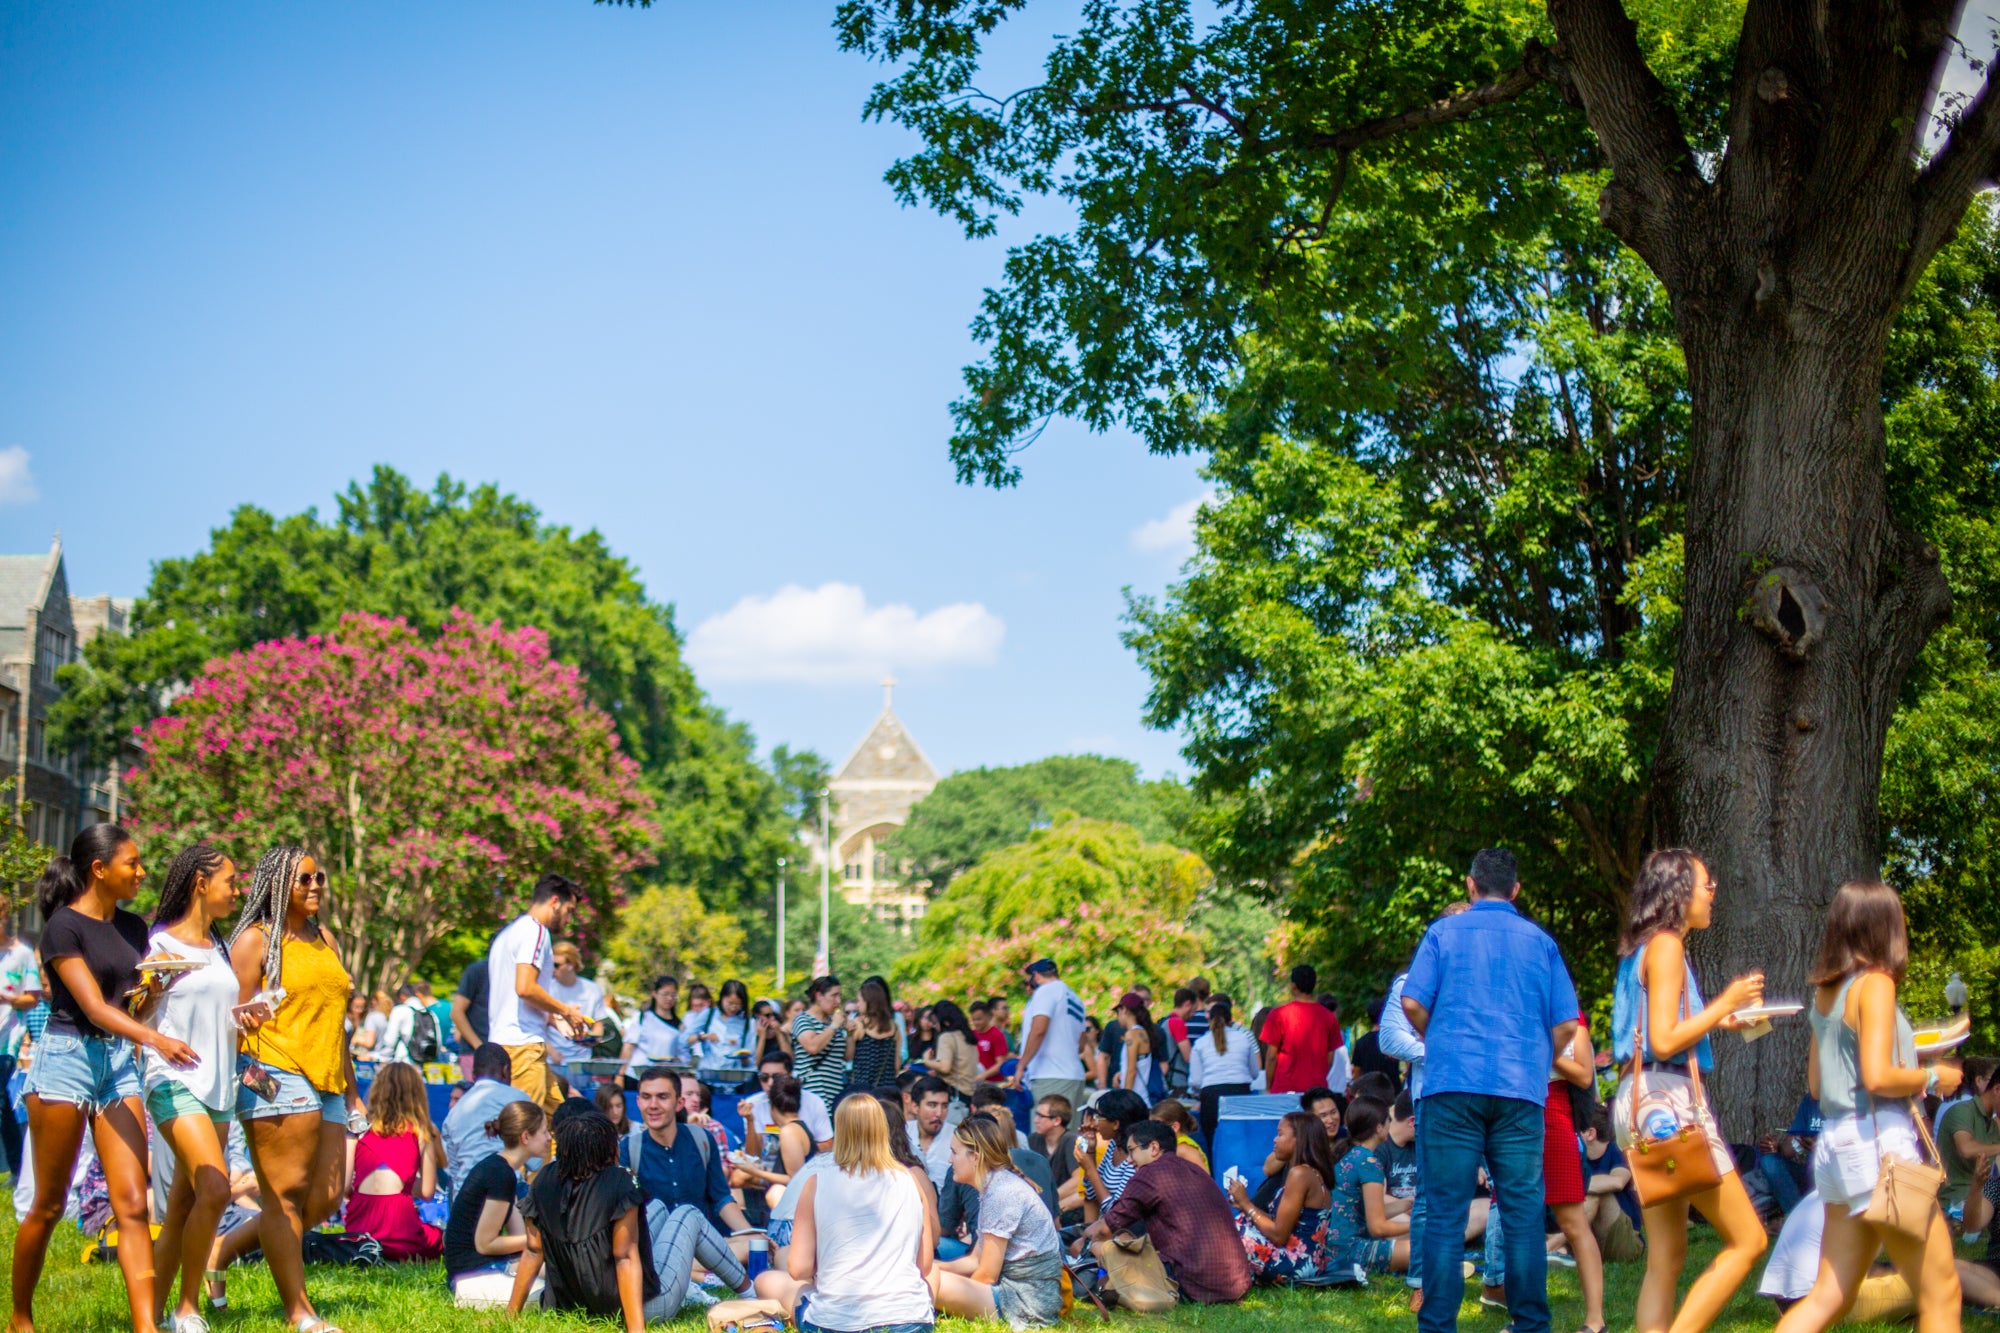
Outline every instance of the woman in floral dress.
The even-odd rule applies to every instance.
[[[1318,1280],[1327,1275],[1337,1254],[1330,1214],[1336,1170],[1334,1151],[1317,1116],[1294,1111],[1281,1118],[1272,1153],[1287,1165],[1284,1185],[1271,1213],[1255,1206],[1241,1178],[1232,1178],[1227,1188],[1239,1212],[1237,1227],[1256,1282],[1287,1283]]]

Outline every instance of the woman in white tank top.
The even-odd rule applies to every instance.
[[[798,1197],[787,1261],[788,1275],[769,1270],[757,1278],[757,1295],[783,1302],[802,1333],[914,1333],[932,1328],[936,1317],[928,1280],[936,1245],[935,1230],[917,1183],[892,1153],[887,1116],[874,1096],[852,1094],[841,1101],[835,1113],[833,1167],[807,1179]]]

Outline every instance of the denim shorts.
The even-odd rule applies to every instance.
[[[318,1111],[324,1121],[345,1125],[347,1117],[344,1094],[321,1092],[302,1074],[240,1056],[238,1064],[239,1073],[255,1063],[261,1064],[277,1084],[277,1097],[267,1100],[239,1082],[237,1093],[236,1114],[242,1121],[275,1118]]]
[[[791,1245],[794,1223],[792,1219],[773,1219],[768,1222],[766,1229],[769,1241],[772,1245],[782,1247]]]
[[[139,1098],[143,1093],[131,1043],[123,1038],[91,1037],[50,1028],[34,1046],[34,1059],[23,1086],[23,1095],[35,1094],[45,1101],[73,1104],[94,1115],[126,1098]]]
[[[872,1326],[865,1330],[829,1330],[815,1324],[808,1318],[800,1317],[797,1323],[798,1333],[933,1333],[936,1324],[929,1322],[905,1322]]]

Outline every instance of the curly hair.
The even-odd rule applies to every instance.
[[[186,917],[192,902],[197,882],[216,873],[229,858],[212,844],[198,843],[181,851],[170,864],[152,923],[155,929],[174,925]]]
[[[1668,848],[1652,851],[1643,862],[1633,884],[1619,946],[1620,956],[1631,954],[1661,931],[1680,931],[1685,925],[1687,910],[1697,882],[1697,870],[1705,865],[1697,854],[1684,848]]]
[[[566,1182],[588,1181],[616,1164],[619,1138],[617,1130],[604,1114],[591,1107],[568,1116],[558,1118],[554,1126],[556,1155],[554,1165],[560,1179]]]
[[[441,1150],[441,1137],[430,1116],[426,1085],[416,1066],[399,1062],[381,1065],[369,1090],[367,1109],[371,1127],[378,1135],[389,1136],[411,1133]]]
[[[278,989],[282,984],[282,946],[292,893],[296,885],[298,868],[307,855],[302,848],[294,846],[275,846],[265,852],[256,865],[250,889],[229,942],[230,947],[252,926],[264,927],[267,934],[262,983],[266,989]]]

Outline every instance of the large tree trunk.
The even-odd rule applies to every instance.
[[[1711,991],[1746,970],[1763,969],[1771,998],[1803,999],[1827,903],[1842,881],[1879,872],[1878,785],[1888,726],[1907,671],[1951,605],[1934,548],[1893,521],[1886,489],[1880,378],[1885,337],[1910,290],[2000,160],[2000,101],[1983,89],[1929,161],[1921,153],[1931,90],[1951,38],[1955,0],[1879,0],[1833,7],[1746,0],[1720,156],[1694,152],[1619,0],[1548,0],[1566,70],[1613,171],[1599,202],[1604,222],[1643,257],[1669,292],[1688,369],[1692,406],[1683,611],[1674,682],[1654,774],[1654,845],[1687,845],[1705,857],[1720,882],[1715,923],[1691,943],[1697,969]],[[1738,1141],[1785,1124],[1804,1089],[1806,1025],[1791,1021],[1754,1046],[1721,1036],[1713,1093],[1726,1132]]]
[[[1683,324],[1694,410],[1694,446],[1686,531],[1686,579],[1677,666],[1655,773],[1655,845],[1692,847],[1706,859],[1719,883],[1713,927],[1691,941],[1697,971],[1711,994],[1744,971],[1763,970],[1770,998],[1803,999],[1827,904],[1842,881],[1875,876],[1879,865],[1878,784],[1887,730],[1906,671],[1950,606],[1934,550],[1893,522],[1885,495],[1878,320],[1820,312],[1792,317],[1815,325],[1779,336],[1755,310],[1690,310]],[[1714,1100],[1730,1138],[1748,1142],[1787,1123],[1805,1086],[1806,1025],[1797,1019],[1749,1047],[1735,1036],[1718,1037]],[[1864,295],[1880,310],[1890,294],[1878,289]]]

